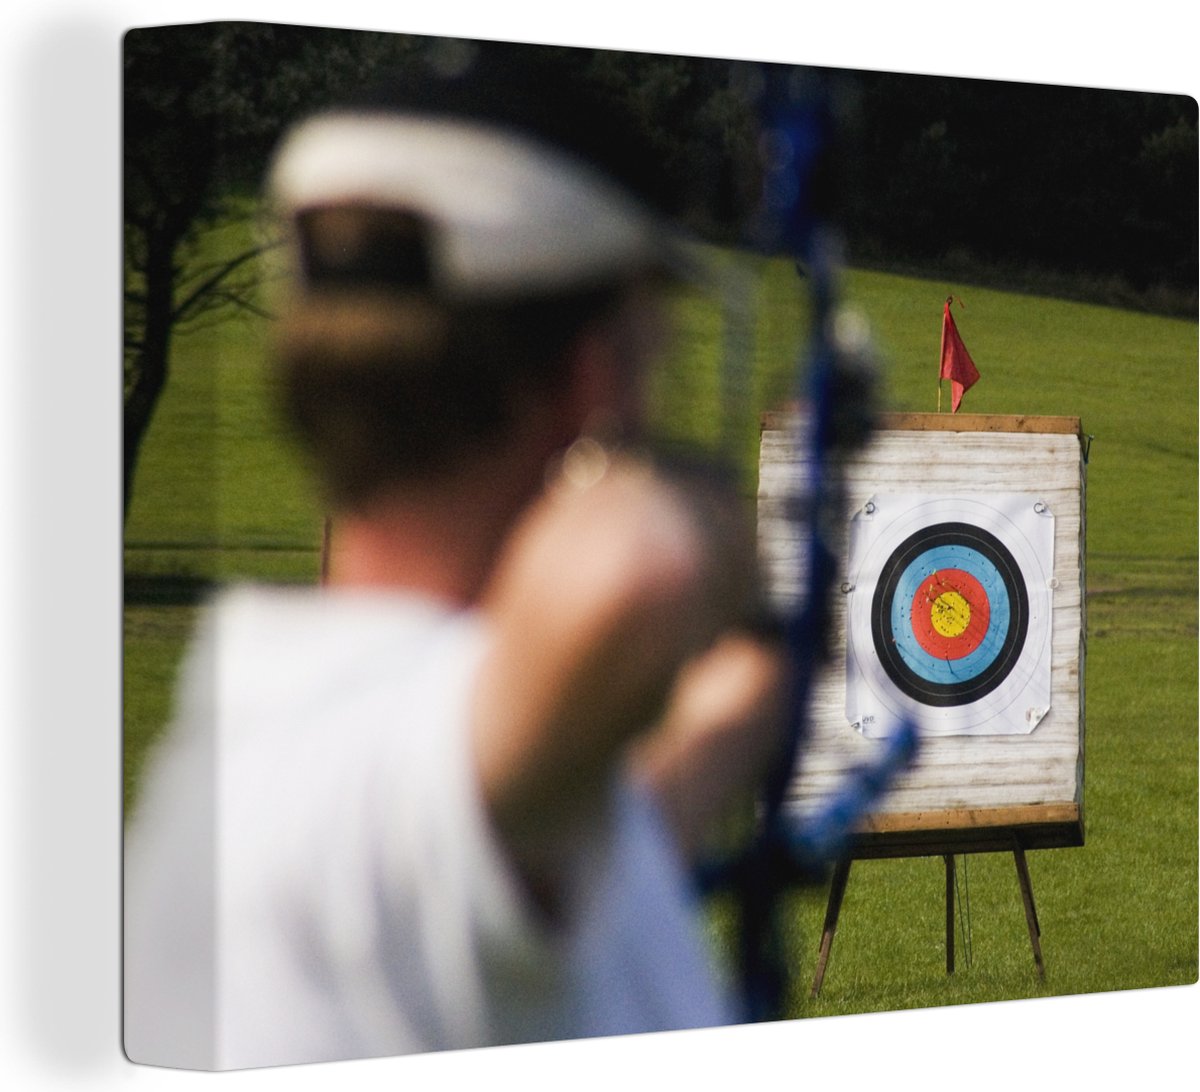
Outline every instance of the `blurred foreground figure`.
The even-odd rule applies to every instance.
[[[680,257],[654,208],[653,166],[620,120],[532,64],[529,52],[498,50],[455,75],[426,76],[394,103],[357,106],[309,120],[283,143],[270,183],[294,244],[294,280],[277,335],[284,400],[334,512],[328,583],[314,590],[236,589],[218,598],[189,655],[174,726],[148,777],[126,841],[125,1046],[135,1062],[223,1069],[704,1026],[735,1020],[697,923],[686,867],[716,818],[753,786],[774,744],[779,667],[773,651],[740,631],[757,602],[753,540],[743,513],[713,486],[659,471],[637,455],[642,378],[667,335],[662,292]]]

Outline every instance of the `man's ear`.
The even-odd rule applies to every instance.
[[[612,355],[601,332],[590,327],[579,333],[563,351],[559,361],[560,377],[549,389],[528,391],[520,402],[515,432],[531,442],[537,441],[547,446],[546,456],[556,461],[581,436],[590,435],[602,440],[613,435],[618,382],[613,374]]]
[[[569,366],[571,398],[582,432],[616,442],[640,434],[644,424],[646,378],[653,361],[661,355],[667,340],[666,318],[659,301],[645,293],[631,293],[616,313],[584,330],[571,348]]]
[[[567,414],[578,435],[589,434],[602,439],[611,436],[619,436],[624,430],[622,420],[628,410],[627,403],[630,397],[610,329],[606,323],[588,327],[573,343],[568,358]]]

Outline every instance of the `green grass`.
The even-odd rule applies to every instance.
[[[310,580],[316,571],[314,558],[322,519],[302,468],[276,414],[270,373],[264,364],[267,354],[265,323],[246,316],[233,316],[227,323],[179,336],[171,377],[147,437],[126,529],[127,571],[143,574],[182,573],[198,578],[228,580],[247,576],[287,580]]]
[[[789,944],[795,976],[790,1015],[817,1016],[1193,983],[1197,980],[1196,674],[1196,639],[1169,638],[1152,643],[1132,633],[1092,642],[1088,664],[1088,750],[1085,847],[1028,853],[1028,864],[1040,925],[1045,978],[1037,977],[1012,855],[1003,852],[959,857],[959,893],[969,893],[971,956],[968,963],[962,919],[956,931],[956,973],[945,973],[945,878],[941,858],[854,862],[822,990],[816,1001],[809,998],[825,909],[826,888],[802,892],[793,898]]]
[[[1011,855],[973,855],[964,867],[969,888],[971,960],[960,939],[957,971],[948,977],[944,968],[944,874],[939,858],[855,863],[821,997],[808,1000],[824,910],[825,890],[798,891],[791,899],[792,1016],[817,1016],[1196,982],[1197,971],[1197,324],[1082,304],[882,274],[850,271],[845,293],[871,320],[884,364],[883,409],[934,410],[942,304],[949,293],[966,300],[954,315],[982,377],[963,403],[968,412],[1077,415],[1093,441],[1088,469],[1088,598],[1086,847],[1030,853],[1029,866],[1041,924],[1046,978],[1036,977]],[[126,534],[126,576],[154,589],[168,576],[189,582],[245,578],[308,582],[316,577],[321,511],[273,416],[262,324],[238,319],[180,338],[171,379],[145,449]],[[654,415],[666,435],[710,446],[729,433],[750,493],[754,477],[758,411],[780,403],[804,335],[804,303],[786,262],[765,267],[765,289],[734,338],[734,379],[723,380],[719,365],[726,326],[710,298],[694,296],[681,302],[679,348],[652,385]],[[141,595],[126,606],[126,800],[133,803],[142,757],[167,717],[171,682],[195,609],[169,589],[161,596]],[[728,943],[728,919],[714,908],[714,935]]]

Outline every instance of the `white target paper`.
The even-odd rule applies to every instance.
[[[1022,734],[1032,732],[1049,710],[1051,689],[1051,612],[1053,587],[1054,517],[1036,495],[1012,494],[959,495],[892,494],[875,496],[852,518],[850,527],[847,626],[846,715],[866,737],[884,736],[899,716],[915,717],[927,735]]]

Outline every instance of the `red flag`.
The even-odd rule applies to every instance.
[[[951,313],[951,304],[953,297],[948,297],[945,303],[941,345],[940,379],[947,379],[951,380],[952,400],[952,412],[957,412],[964,394],[980,377],[978,372],[958,332]]]

